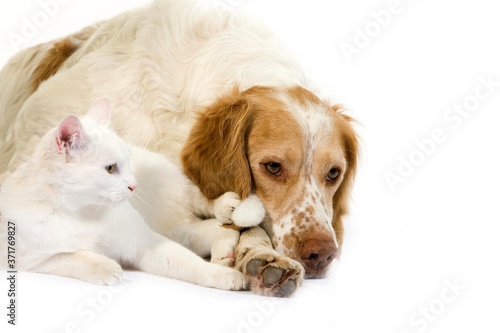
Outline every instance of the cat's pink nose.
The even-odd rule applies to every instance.
[[[136,186],[134,185],[130,186],[128,186],[128,189],[132,192],[135,190]]]

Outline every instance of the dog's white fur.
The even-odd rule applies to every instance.
[[[193,10],[193,5],[185,1],[163,1],[159,0],[144,8],[122,14],[110,20],[87,28],[88,33],[93,32],[91,38],[67,60],[57,74],[41,84],[37,91],[30,96],[26,88],[37,63],[43,56],[43,51],[51,48],[50,44],[42,46],[42,50],[31,49],[19,54],[6,66],[1,74],[1,78],[16,77],[16,80],[1,80],[0,91],[6,92],[0,102],[1,115],[0,140],[2,163],[0,171],[13,170],[28,157],[34,142],[65,115],[70,109],[80,115],[95,101],[106,98],[111,100],[114,112],[122,116],[113,118],[113,129],[127,141],[160,153],[174,160],[178,160],[180,150],[191,128],[194,114],[237,85],[243,90],[256,85],[285,86],[304,85],[299,67],[277,50],[274,38],[261,28],[242,18],[236,18],[225,11],[216,10],[200,2]],[[255,50],[249,55],[247,49]]]

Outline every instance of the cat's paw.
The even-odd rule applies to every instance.
[[[211,259],[210,261],[215,264],[227,267],[233,267],[234,265],[234,253],[231,249],[231,251],[228,251],[222,255],[213,254],[211,255]]]
[[[226,192],[221,196],[216,199],[214,203],[214,215],[221,223],[226,224],[232,224],[233,222],[232,218],[234,210],[239,206],[241,201],[238,194],[234,192]]]
[[[218,271],[214,275],[212,281],[213,282],[212,287],[225,290],[243,290],[247,288],[247,280],[244,275],[244,274],[237,270],[231,268],[225,267],[219,267]]]
[[[116,262],[110,259],[109,260],[96,262],[92,263],[89,270],[83,274],[82,279],[91,283],[99,285],[117,285],[120,281],[123,274],[123,271],[120,265]]]
[[[233,224],[238,227],[242,228],[256,226],[262,222],[266,214],[265,208],[260,200],[256,195],[252,194],[247,198],[243,200],[240,199],[237,193],[231,192],[227,192],[215,200],[214,209],[215,217],[224,224]]]
[[[217,236],[214,240],[212,244],[211,251],[211,262],[220,265],[229,267],[233,267],[234,263],[234,249],[239,240],[240,234],[241,233],[237,230],[230,229],[223,226],[218,230]]]
[[[259,225],[263,220],[265,218],[266,212],[264,207],[257,195],[251,194],[250,196],[240,202],[240,203],[234,210],[232,216],[232,220],[234,224],[240,227],[251,227]]]

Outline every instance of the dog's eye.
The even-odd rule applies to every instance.
[[[339,177],[340,173],[339,169],[335,168],[332,168],[328,173],[327,177],[327,181],[332,182],[336,180]]]
[[[272,162],[268,162],[270,163],[265,163],[264,165],[268,173],[269,173],[276,176],[280,174],[281,172],[281,165],[280,163]]]
[[[117,167],[116,163],[113,164],[105,166],[105,170],[110,174],[116,173],[117,171]]]

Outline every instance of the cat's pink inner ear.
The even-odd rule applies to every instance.
[[[110,122],[111,118],[111,104],[109,100],[110,99],[103,99],[93,104],[87,112],[87,115],[99,124],[103,126],[108,126]]]
[[[80,121],[77,117],[73,116],[68,116],[63,120],[59,126],[57,135],[56,139],[56,143],[58,147],[58,151],[61,153],[65,152],[67,148],[68,149],[75,145],[80,146],[84,145],[84,132],[83,127]]]

